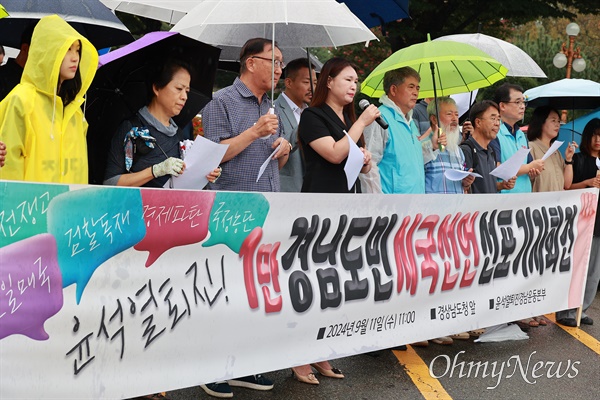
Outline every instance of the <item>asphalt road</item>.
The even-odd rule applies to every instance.
[[[504,400],[541,399],[547,400],[560,399],[600,399],[600,293],[588,313],[595,321],[595,325],[578,328],[566,328],[549,321],[547,326],[531,328],[528,340],[510,341],[495,343],[474,343],[473,339],[456,341],[450,347],[431,343],[425,348],[408,346],[406,351],[386,350],[334,360],[332,364],[343,371],[347,378],[340,380],[327,378],[317,375],[321,385],[315,386],[301,383],[292,378],[290,369],[270,372],[265,374],[276,383],[273,391],[263,392],[234,387],[234,399],[247,400],[262,400],[285,399],[293,400],[322,399],[500,399]],[[200,387],[193,387],[167,393],[168,398],[173,400],[212,399]],[[553,320],[555,314],[547,314],[548,319]]]

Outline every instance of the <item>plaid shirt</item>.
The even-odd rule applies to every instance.
[[[206,138],[217,143],[237,136],[254,125],[261,116],[268,113],[271,103],[268,95],[264,94],[260,103],[255,96],[240,79],[236,78],[233,84],[215,93],[212,101],[208,103],[202,112],[204,133]],[[280,180],[277,160],[271,160],[261,178],[256,182],[260,167],[273,151],[272,144],[280,135],[279,127],[277,133],[266,139],[257,139],[239,154],[230,160],[221,164],[222,174],[215,184],[209,183],[208,189],[217,190],[267,192],[280,192]]]
[[[452,181],[446,178],[444,174],[446,170],[450,169],[463,170],[465,161],[462,149],[458,148],[452,152],[447,150],[443,152],[435,151],[436,159],[425,164],[425,193],[463,194],[462,181]]]

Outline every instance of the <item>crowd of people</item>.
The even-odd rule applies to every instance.
[[[208,175],[208,189],[228,191],[413,194],[438,193],[448,194],[523,193],[600,187],[596,158],[600,157],[600,119],[593,119],[586,125],[577,154],[577,143],[570,143],[563,157],[558,151],[544,161],[540,160],[557,136],[560,123],[558,111],[546,106],[535,110],[526,135],[520,128],[526,106],[522,88],[508,82],[497,88],[494,99],[477,102],[470,108],[469,121],[460,127],[457,105],[449,96],[419,102],[421,116],[417,125],[414,110],[419,98],[420,75],[413,68],[405,67],[386,72],[384,79],[385,95],[379,99],[381,106],[370,105],[357,117],[354,104],[358,89],[357,67],[347,60],[333,57],[324,64],[318,78],[306,59],[292,60],[286,67],[280,49],[267,39],[256,38],[248,40],[240,52],[240,73],[231,86],[218,91],[202,111],[204,134],[208,140],[230,145],[219,167]],[[57,16],[43,17],[33,30],[24,33],[19,56],[0,69],[0,179],[82,184],[88,183],[86,124],[82,108],[85,93],[95,74],[99,56],[90,42]],[[105,185],[165,187],[170,178],[187,172],[179,151],[178,127],[172,119],[184,107],[190,87],[190,67],[177,59],[166,59],[151,81],[149,102],[121,124],[113,136],[105,174]],[[581,324],[594,323],[585,312],[593,300],[600,277],[600,224],[597,212]],[[223,398],[232,397],[231,385],[269,391],[274,384],[263,375],[255,375],[201,386],[210,395]],[[323,377],[345,378],[342,372],[326,361],[291,368],[296,379],[309,384],[319,384],[313,368]],[[500,181],[489,173],[524,146],[532,150],[514,178]],[[360,178],[348,186],[344,170],[352,140],[360,149],[364,158]],[[444,176],[447,169],[477,172],[482,178],[467,177],[455,182]],[[576,327],[575,309],[557,312],[557,323]],[[284,91],[275,102],[268,95],[285,70]],[[516,322],[525,329],[547,324],[542,316]],[[256,179],[260,166],[267,157],[273,157],[261,177]],[[434,338],[434,343],[451,344],[452,338]]]

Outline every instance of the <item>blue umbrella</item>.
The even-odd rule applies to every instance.
[[[381,25],[388,22],[395,21],[399,19],[410,18],[408,10],[408,0],[369,0],[337,0],[341,3],[345,3],[350,10],[368,27],[373,27]]]
[[[583,131],[585,127],[590,120],[594,118],[600,118],[600,107],[594,111],[588,114],[578,118],[563,125],[560,128],[557,140],[567,142],[574,141],[579,144],[580,144]],[[564,153],[565,149],[561,147],[561,151]],[[575,151],[578,152],[579,148]]]
[[[600,106],[600,84],[591,80],[579,79],[564,79],[535,87],[524,92],[528,107],[536,108],[540,106],[547,105],[551,106],[557,109],[594,109]]]

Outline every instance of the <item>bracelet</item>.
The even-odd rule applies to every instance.
[[[291,152],[293,148],[292,144],[289,142],[288,143],[290,151]]]
[[[568,165],[573,165],[573,161],[572,160],[570,161],[565,160],[565,164]]]

